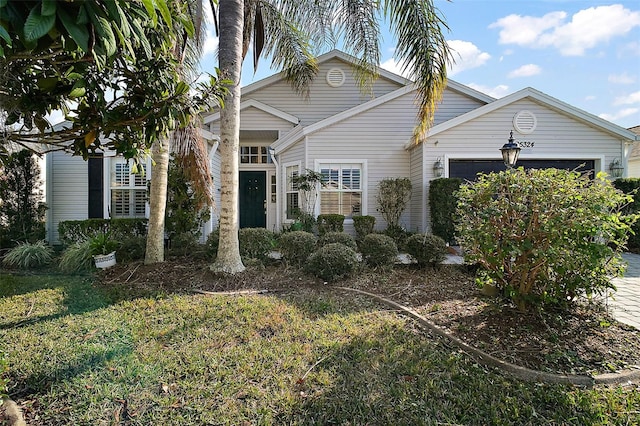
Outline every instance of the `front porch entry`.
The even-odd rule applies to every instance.
[[[240,228],[266,227],[267,196],[266,191],[266,171],[239,171],[239,212]]]

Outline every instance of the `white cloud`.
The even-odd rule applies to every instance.
[[[640,91],[638,91],[633,93],[615,98],[613,104],[616,105],[623,105],[636,104],[640,103]]]
[[[609,121],[613,121],[622,119],[636,114],[640,113],[640,108],[627,108],[612,114],[606,113],[600,114],[599,117]]]
[[[406,78],[410,78],[408,72],[402,72],[402,66],[393,58],[391,58],[386,61],[382,62],[380,65],[380,67],[386,70],[402,76]]]
[[[597,99],[598,98],[594,95],[589,95],[585,97],[585,101],[593,101]]]
[[[587,50],[616,37],[625,35],[635,27],[640,26],[640,12],[634,12],[617,3],[613,5],[593,7],[582,10],[573,15],[570,22],[566,22],[567,12],[552,12],[540,17],[524,16],[512,14],[492,23],[489,28],[500,28],[499,40],[500,44],[513,44],[535,48],[542,48],[555,47],[563,56],[581,56]]]
[[[202,51],[202,55],[205,56],[217,52],[219,42],[219,38],[215,34],[214,30],[207,30],[207,35],[203,47]]]
[[[485,65],[492,55],[481,51],[477,46],[470,42],[461,40],[449,40],[447,42],[452,52],[455,63],[452,66],[448,73],[448,74],[452,76],[465,70],[479,67]]]
[[[490,87],[473,83],[471,83],[466,85],[478,91],[486,94],[495,98],[500,98],[505,96],[510,93],[509,87],[506,85],[499,85],[494,87]]]
[[[532,64],[528,64],[520,67],[512,71],[508,74],[508,78],[528,77],[540,74],[542,70],[538,65]]]
[[[608,80],[610,83],[619,84],[631,84],[635,83],[636,80],[634,76],[628,74],[627,72],[624,72],[620,74],[612,74],[608,76]]]

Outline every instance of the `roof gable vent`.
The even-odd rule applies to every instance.
[[[522,134],[531,134],[535,130],[537,123],[537,119],[535,115],[530,111],[526,110],[522,110],[515,115],[513,119],[513,124],[515,130]]]
[[[327,72],[326,76],[326,80],[329,86],[334,87],[339,87],[343,85],[345,81],[345,73],[341,69],[337,68],[332,68]]]

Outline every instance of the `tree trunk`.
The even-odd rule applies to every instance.
[[[155,141],[152,146],[152,158],[155,163],[152,171],[149,198],[150,210],[145,258],[144,264],[160,263],[164,261],[164,231],[167,188],[169,156],[169,138],[164,137]]]
[[[216,260],[211,266],[211,270],[232,274],[241,272],[245,269],[240,256],[238,234],[239,173],[238,169],[239,159],[240,96],[240,85],[242,62],[244,7],[244,0],[220,0],[219,7],[220,36],[219,41],[219,66],[223,78],[233,81],[224,100],[224,106],[221,110],[220,126],[221,184],[219,235],[219,246]]]

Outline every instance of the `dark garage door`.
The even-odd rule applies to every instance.
[[[468,180],[475,180],[477,174],[482,173],[497,172],[505,170],[505,164],[500,160],[449,160],[449,177],[456,177]],[[535,168],[539,169],[548,168],[553,168],[569,170],[590,171],[594,170],[594,160],[518,160],[517,167],[523,166],[526,169]]]

